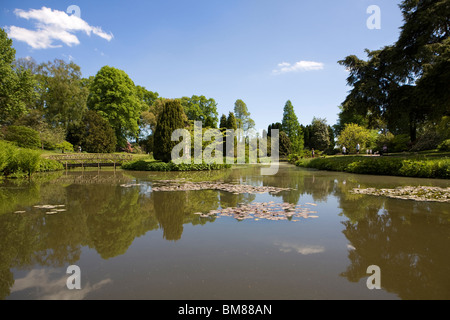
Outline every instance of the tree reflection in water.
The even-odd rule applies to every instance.
[[[237,206],[241,203],[252,203],[257,195],[247,194],[235,195],[227,192],[212,190],[172,192],[151,192],[152,180],[168,180],[185,179],[196,182],[203,181],[218,181],[263,186],[271,186],[294,189],[274,195],[266,195],[278,202],[301,203],[303,197],[310,197],[316,202],[326,203],[330,197],[337,202],[343,228],[342,233],[351,245],[348,254],[349,266],[339,275],[354,283],[366,278],[367,266],[375,264],[381,268],[383,289],[392,292],[405,299],[430,298],[450,298],[450,274],[445,266],[450,264],[448,249],[450,245],[450,215],[448,204],[438,203],[423,203],[355,194],[349,192],[355,187],[405,185],[417,180],[395,178],[391,179],[304,170],[290,166],[282,166],[276,176],[259,176],[259,168],[253,167],[213,172],[171,173],[73,172],[39,180],[4,182],[0,189],[0,299],[4,299],[10,295],[14,280],[13,269],[28,269],[33,266],[62,267],[76,263],[80,258],[83,246],[95,249],[104,260],[123,255],[137,238],[143,236],[152,230],[162,229],[164,240],[177,241],[181,239],[185,224],[204,225],[215,221],[214,217],[202,218],[193,213]],[[68,211],[53,215],[46,215],[45,210],[34,208],[38,204],[63,204]],[[122,187],[124,183],[136,184],[129,188]]]

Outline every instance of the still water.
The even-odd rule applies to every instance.
[[[283,164],[276,176],[260,176],[260,168],[244,167],[214,172],[172,173],[108,171],[76,171],[38,176],[31,181],[8,181],[0,184],[0,299],[287,299],[450,299],[450,205],[443,203],[419,202],[349,193],[355,187],[391,188],[409,185],[449,186],[449,180],[433,180],[357,175],[309,170]],[[194,214],[246,204],[272,201],[276,203],[307,204],[315,205],[316,219],[294,219],[278,221],[250,219],[239,221],[232,217],[204,217]],[[259,186],[270,186],[293,189],[275,194],[237,194],[215,190],[154,192],[151,187],[159,180],[184,179],[195,182],[212,181]],[[69,290],[66,285],[69,265],[78,265],[81,271],[81,290]],[[369,290],[367,286],[367,268],[372,265],[380,266],[381,290]],[[56,206],[58,212],[50,215],[46,205]]]

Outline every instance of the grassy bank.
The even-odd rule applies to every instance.
[[[0,141],[0,177],[16,178],[25,177],[30,177],[33,173],[40,172],[45,172],[63,170],[63,166],[59,162],[43,158],[40,151],[32,149],[20,148],[11,143],[3,141]]]
[[[413,177],[450,179],[450,158],[444,155],[435,154],[432,156],[415,155],[409,156],[405,155],[401,156],[374,157],[356,156],[339,156],[311,159],[301,159],[296,161],[295,164],[300,167],[311,168],[330,171],[337,171],[361,174],[383,175]]]
[[[198,171],[219,170],[224,169],[231,168],[231,165],[225,164],[208,164],[204,163],[200,164],[180,164],[178,165],[172,162],[168,163],[161,162],[153,160],[148,161],[144,160],[138,160],[123,164],[121,168],[125,170],[140,171]]]

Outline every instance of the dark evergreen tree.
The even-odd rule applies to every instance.
[[[166,100],[155,130],[154,139],[154,159],[170,163],[172,150],[179,142],[175,141],[171,141],[172,134],[175,130],[184,128],[185,126],[184,119],[185,117],[183,108],[179,100]]]
[[[237,124],[235,116],[233,112],[230,112],[227,119],[227,123],[226,127],[227,129],[236,130],[237,128]]]
[[[280,133],[283,129],[282,128],[282,124],[279,122],[275,123],[273,123],[268,126],[268,129],[267,136],[271,137],[272,133],[271,135],[271,130],[279,130]]]
[[[302,130],[292,104],[289,100],[285,104],[283,116],[282,125],[283,130],[291,140],[292,148],[292,152],[297,154],[302,152],[304,145],[304,139]]]
[[[227,120],[227,124],[226,128],[230,130],[237,130],[237,123],[236,118],[233,112],[229,112],[229,114]],[[237,138],[235,135],[234,140],[234,150],[233,155],[229,154],[228,156],[232,156],[236,155],[237,145]],[[225,148],[224,149],[225,153],[223,154],[226,154],[226,144],[228,137],[226,136],[224,140],[225,144]]]
[[[334,150],[334,149],[336,145],[335,140],[335,136],[333,128],[329,125],[328,126],[329,139],[330,143],[328,148],[330,151]]]
[[[222,114],[221,119],[220,117],[220,122],[219,129],[220,127],[221,131],[223,131],[227,129],[227,118],[225,114]]]

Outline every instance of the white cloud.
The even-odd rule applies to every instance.
[[[276,242],[275,244],[276,246],[280,246],[280,251],[286,253],[291,252],[293,251],[303,255],[307,255],[312,254],[321,253],[325,251],[325,248],[322,246],[317,246],[311,245],[313,246],[294,244],[295,243],[280,242]]]
[[[68,275],[64,275],[61,277],[55,277],[56,271],[53,270],[35,269],[29,272],[26,276],[15,280],[14,285],[11,289],[12,294],[13,293],[25,290],[34,289],[30,296],[31,299],[50,300],[80,300],[85,299],[88,294],[94,291],[99,290],[106,285],[112,283],[112,280],[108,278],[100,281],[98,283],[91,285],[90,283],[82,284],[82,290],[69,290],[66,285]]]
[[[292,72],[298,72],[313,71],[320,70],[324,69],[324,64],[320,62],[308,61],[300,61],[293,64],[287,62],[283,62],[279,64],[277,69],[273,70],[273,74],[280,74]]]
[[[36,30],[31,30],[15,26],[11,26],[7,28],[8,36],[19,41],[25,42],[35,49],[42,49],[60,47],[63,45],[55,43],[59,41],[69,46],[78,45],[80,42],[74,32],[83,32],[89,36],[92,34],[96,35],[108,41],[112,40],[113,34],[104,32],[100,27],[90,26],[87,22],[75,15],[69,15],[65,12],[51,9],[43,6],[41,9],[31,9],[27,11],[15,8],[14,13],[19,17],[27,20],[31,20],[35,21]]]

